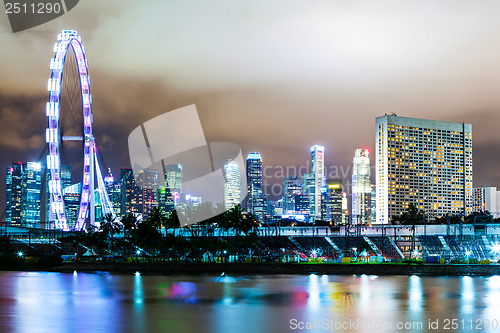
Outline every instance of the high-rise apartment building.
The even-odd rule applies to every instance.
[[[324,147],[322,146],[316,145],[310,148],[311,156],[311,173],[313,180],[313,192],[309,192],[310,196],[310,222],[321,218],[321,202],[322,194],[321,190],[324,185],[325,178],[324,155]]]
[[[369,152],[368,149],[356,149],[353,161],[352,184],[352,218],[354,224],[367,224],[371,222],[371,191],[370,168]]]
[[[231,160],[224,164],[224,201],[225,209],[228,210],[241,203],[241,190],[242,192],[241,183],[242,185],[240,169],[238,164]]]
[[[388,223],[394,215],[398,215],[405,211],[410,204],[414,204],[425,212],[427,218],[433,219],[447,214],[454,215],[465,215],[471,212],[472,196],[472,125],[468,124],[400,117],[396,115],[386,115],[376,118],[376,161],[377,223]]]

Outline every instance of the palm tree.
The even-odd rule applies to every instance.
[[[123,227],[121,223],[116,221],[116,217],[109,213],[103,218],[103,222],[101,224],[100,229],[106,239],[110,234],[111,236],[111,255],[113,252],[114,238],[114,234],[118,233]]]
[[[156,228],[161,228],[166,225],[167,219],[166,214],[163,208],[156,206],[151,209],[148,219],[151,224]]]
[[[424,211],[420,210],[417,206],[411,203],[408,207],[407,211],[402,213],[402,214],[397,216],[393,216],[392,220],[394,224],[395,223],[405,225],[411,225],[412,233],[413,234],[412,239],[412,251],[410,255],[410,260],[415,248],[415,225],[421,225],[425,223]]]

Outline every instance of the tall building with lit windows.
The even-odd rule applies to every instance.
[[[371,191],[370,168],[369,149],[356,149],[353,161],[352,184],[352,218],[354,224],[366,224],[371,223]]]
[[[241,203],[241,195],[242,187],[241,174],[239,166],[237,163],[231,160],[224,164],[224,204],[226,209],[228,210]]]
[[[410,204],[414,204],[420,209],[424,210],[426,217],[431,220],[448,214],[453,215],[465,215],[471,213],[472,203],[472,125],[466,124],[401,117],[394,114],[376,118],[376,207],[377,223],[388,223],[394,215],[398,215],[405,211]]]
[[[6,181],[6,223],[13,226],[33,227],[38,228],[40,225],[40,205],[41,183],[41,165],[37,162],[29,162],[22,164],[20,162],[12,164],[12,167],[7,168]]]
[[[15,163],[10,167],[7,168],[6,179],[6,223],[9,225],[21,226],[22,195],[21,197],[22,185],[22,166],[20,162],[19,163]]]
[[[310,221],[318,220],[321,219],[321,204],[322,194],[321,190],[324,185],[325,181],[324,154],[324,147],[322,146],[316,145],[310,148],[311,156],[311,170],[310,174],[312,175],[314,187],[312,193],[310,193]]]
[[[267,200],[265,196],[262,191],[262,159],[260,153],[256,152],[253,152],[248,154],[246,161],[247,183],[246,209],[255,215],[259,221],[263,221],[267,209],[266,204]]]

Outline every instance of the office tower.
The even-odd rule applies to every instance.
[[[310,196],[307,194],[295,194],[294,197],[295,209],[295,213],[296,215],[300,215],[309,216],[310,210]]]
[[[347,194],[348,193],[344,192],[342,194],[342,224],[347,225],[345,224],[349,224],[349,216],[348,205]]]
[[[257,220],[261,222],[264,222],[267,215],[267,210],[268,200],[266,195],[262,193],[257,194],[259,195],[254,195],[252,198],[252,205],[253,213]]]
[[[495,187],[482,187],[478,188],[474,188],[473,191],[472,212],[484,212],[488,211],[496,218],[499,214],[500,208],[498,205],[499,198],[497,188]]]
[[[321,208],[320,212],[321,220],[324,221],[331,221],[331,214],[329,210],[329,202],[328,188],[324,185],[321,189]]]
[[[230,160],[224,164],[224,201],[225,209],[228,210],[232,208],[236,205],[241,204],[241,175],[239,166],[235,161]]]
[[[315,178],[313,174],[309,173],[310,174],[304,174],[303,179],[303,185],[302,194],[307,195],[308,197],[307,203],[308,207],[308,210],[306,214],[308,216],[308,220],[311,222],[315,222],[314,212],[314,208],[313,204],[315,196],[315,181],[314,183]],[[303,198],[301,198],[301,199],[301,205],[302,209],[305,202]]]
[[[372,223],[375,223],[376,221],[376,187],[373,183],[371,186],[371,214],[370,218]]]
[[[174,199],[174,202],[179,199],[182,192],[182,164],[165,164],[165,187],[169,189],[171,194]],[[173,194],[176,193],[177,195]]]
[[[165,164],[165,185],[159,185],[159,192],[158,201],[159,207],[163,208],[167,212],[172,212],[175,208],[181,204],[182,188],[182,164]]]
[[[7,168],[6,181],[6,223],[13,226],[36,227],[40,227],[40,204],[41,182],[41,167],[40,163],[34,162],[29,162],[22,164],[18,162]]]
[[[366,224],[370,223],[371,211],[371,192],[370,169],[369,151],[366,149],[356,149],[353,161],[352,186],[352,215],[354,224]]]
[[[394,215],[399,215],[407,209],[409,204],[413,204],[424,211],[428,220],[447,215],[466,215],[471,212],[472,196],[472,126],[468,124],[456,123],[401,117],[394,115],[387,115],[376,118],[376,161],[377,223],[388,223]]]
[[[21,226],[22,197],[22,176],[23,172],[21,162],[15,163],[10,167],[7,168],[6,185],[6,221],[8,225]]]
[[[142,213],[141,207],[142,205],[142,191],[140,191],[136,183],[132,169],[128,168],[122,168],[120,173],[121,197],[121,206],[120,210],[122,215],[131,214],[135,214]]]
[[[117,217],[121,217],[121,184],[115,180],[110,169],[108,169],[108,175],[104,178],[104,182],[106,190],[108,197],[111,202],[114,211]]]
[[[9,225],[21,226],[21,202],[22,180],[22,166],[20,162],[14,164],[10,167],[7,167],[6,178],[6,223]]]
[[[41,164],[37,162],[28,162],[22,165],[23,170],[22,177],[22,188],[21,199],[22,203],[21,218],[21,225],[26,227],[35,228],[40,228],[40,206],[41,184]]]
[[[324,165],[324,147],[322,146],[316,145],[310,148],[311,154],[311,173],[313,177],[314,186],[313,188],[313,192],[309,193],[312,200],[310,200],[310,222],[321,218],[321,189],[324,185],[325,174]]]
[[[342,179],[326,179],[326,185],[328,196],[326,208],[327,212],[328,220],[336,224],[342,224],[343,220],[342,219],[343,212],[342,205],[342,196],[343,192]]]
[[[158,206],[158,201],[159,179],[158,171],[151,169],[145,169],[140,171],[137,177],[136,182],[138,189],[139,193],[139,198],[142,198],[142,202],[138,200],[139,211],[142,215],[143,219],[147,219],[152,208]]]
[[[50,196],[49,187],[48,185],[50,180],[50,170],[46,169],[45,188],[46,188],[45,193],[45,221],[48,221],[47,227],[51,228],[53,225],[49,223],[55,221],[53,215],[51,220],[50,204],[51,200]],[[60,164],[61,182],[61,187],[64,192],[65,187],[66,188],[73,185],[71,170],[71,165]],[[76,216],[75,219],[76,222]],[[72,222],[67,222],[70,223]]]
[[[256,152],[248,154],[246,161],[247,192],[246,203],[246,210],[249,212],[254,214],[259,221],[263,221],[266,211],[266,207],[264,206],[266,203],[266,198],[263,194],[262,189],[262,159],[260,153]]]
[[[295,206],[295,195],[302,194],[303,183],[301,178],[298,176],[286,176],[284,180],[283,199],[283,213],[286,215],[296,215]]]
[[[73,229],[76,223],[80,205],[81,183],[77,183],[67,187],[62,190],[63,198],[67,220],[69,225],[70,229]],[[54,226],[50,226],[50,228]]]

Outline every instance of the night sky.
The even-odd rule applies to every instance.
[[[105,164],[119,175],[119,168],[130,166],[127,139],[131,131],[145,121],[176,108],[196,103],[207,141],[228,141],[240,145],[245,154],[251,151],[260,151],[268,174],[279,173],[271,182],[281,182],[278,166],[305,166],[308,162],[310,145],[321,144],[325,146],[327,171],[349,177],[354,149],[367,147],[373,153],[375,117],[394,112],[402,116],[471,123],[473,130],[474,186],[500,186],[500,175],[498,171],[500,136],[500,1],[381,1],[377,0],[357,1],[237,1],[166,1],[82,0],[75,8],[60,18],[35,28],[12,34],[6,14],[0,14],[0,212],[5,208],[5,167],[16,161],[35,160],[43,149],[46,123],[47,81],[50,75],[49,65],[57,35],[63,29],[78,29],[85,45],[90,70],[94,120],[94,133]]]

